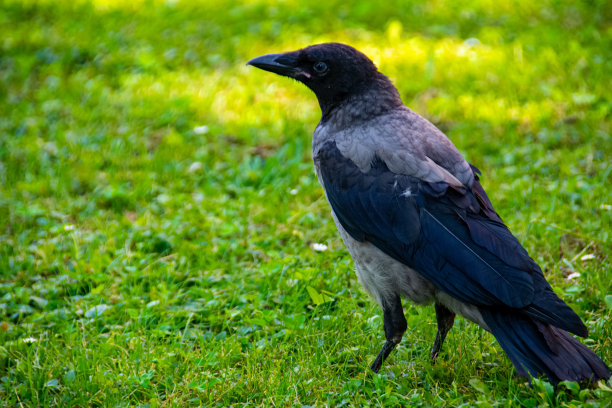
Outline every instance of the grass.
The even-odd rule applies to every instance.
[[[331,0],[313,6],[299,1],[90,1],[65,2],[4,0],[0,6],[0,395],[3,406],[352,406],[375,405],[449,406],[612,406],[612,383],[582,390],[570,382],[555,389],[541,380],[531,389],[519,378],[492,336],[459,318],[435,366],[427,360],[436,330],[433,309],[404,306],[409,327],[403,342],[376,376],[367,368],[384,340],[380,312],[359,287],[311,166],[310,137],[320,115],[313,95],[296,83],[244,66],[251,57],[331,40],[350,43],[368,53],[398,86],[405,103],[437,124],[484,174],[483,182],[498,211],[543,269],[555,289],[585,320],[591,336],[585,343],[612,364],[612,200],[611,195],[612,119],[612,12],[607,1],[512,1],[350,2]]]

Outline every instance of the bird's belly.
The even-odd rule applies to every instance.
[[[352,238],[339,222],[332,212],[335,221],[339,232],[356,266],[356,272],[360,283],[364,288],[377,302],[382,308],[383,300],[391,298],[396,295],[406,298],[417,304],[427,304],[435,301],[436,288],[418,272],[390,257],[369,242],[359,242]]]

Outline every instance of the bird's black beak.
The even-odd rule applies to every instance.
[[[268,54],[254,58],[247,62],[247,65],[251,65],[261,69],[281,75],[297,79],[303,79],[297,77],[309,77],[311,76],[298,66],[298,56],[296,52],[289,52],[287,53]]]

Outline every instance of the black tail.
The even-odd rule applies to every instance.
[[[553,384],[566,380],[581,382],[589,381],[593,382],[610,378],[610,370],[606,365],[596,354],[565,331],[551,325],[533,320],[528,317],[513,312],[481,310],[484,319],[491,331],[518,371],[519,375],[524,376],[531,374],[534,378],[544,373]]]

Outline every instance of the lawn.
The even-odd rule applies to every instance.
[[[591,333],[585,342],[610,365],[612,361],[612,8],[606,0],[577,1],[559,0],[384,2],[328,0],[317,5],[295,0],[205,1],[0,1],[0,405],[15,407],[62,406],[397,406],[612,406],[612,382],[582,390],[573,382],[554,387],[542,380],[530,387],[520,378],[491,335],[459,318],[434,367],[428,359],[436,330],[433,307],[417,308],[404,303],[409,329],[378,375],[368,369],[384,341],[380,310],[361,290],[311,166],[310,139],[321,114],[314,96],[299,83],[245,66],[246,60],[265,53],[286,51],[323,41],[347,42],[367,53],[398,87],[405,103],[440,127],[483,173],[482,181],[501,216],[540,265],[556,291],[580,314]]]

